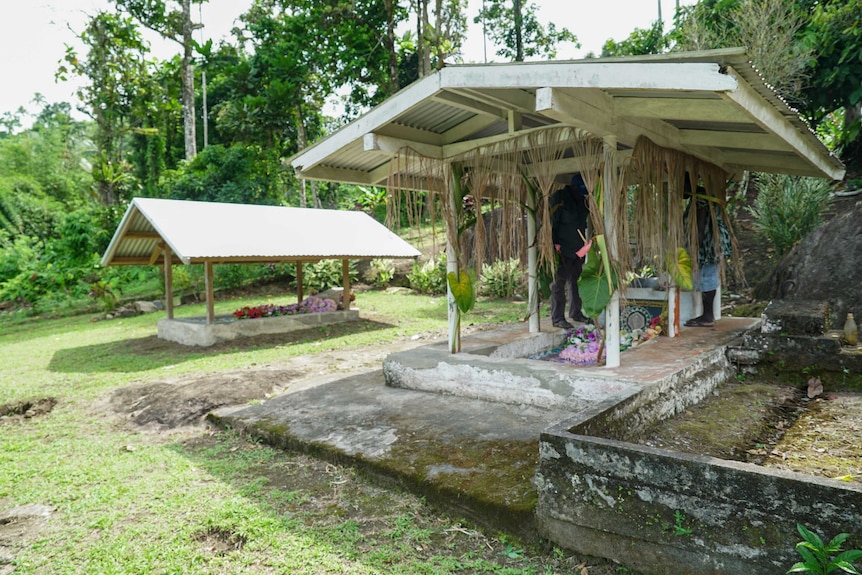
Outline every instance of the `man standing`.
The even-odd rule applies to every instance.
[[[565,318],[567,294],[569,302],[569,316],[573,321],[582,322],[588,321],[582,311],[582,303],[579,293],[577,282],[583,267],[584,259],[576,253],[584,246],[584,239],[587,235],[587,226],[589,211],[587,200],[587,188],[580,174],[575,174],[571,183],[553,194],[550,204],[552,235],[555,250],[559,256],[557,268],[551,291],[551,314],[552,324],[556,327],[568,329],[574,327]]]

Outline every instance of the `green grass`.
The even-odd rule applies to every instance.
[[[277,341],[269,339],[197,349],[159,341],[155,336],[159,314],[92,322],[92,316],[0,321],[0,406],[51,396],[59,401],[50,414],[0,423],[0,511],[22,504],[47,504],[56,510],[41,532],[21,543],[14,565],[16,575],[127,574],[416,573],[475,573],[526,574],[579,572],[575,558],[534,549],[515,554],[505,551],[522,545],[481,534],[457,519],[435,513],[420,498],[379,487],[347,468],[250,442],[228,431],[214,432],[201,428],[158,433],[135,428],[105,407],[111,391],[128,385],[191,373],[199,374],[270,365],[294,356],[392,342],[423,332],[447,333],[445,298],[369,292],[356,297],[363,319],[355,324],[306,331]],[[482,301],[462,320],[463,324],[513,320],[524,314],[524,303]],[[271,299],[263,296],[216,303],[216,313],[228,313],[243,305],[290,301],[292,295],[273,293]],[[204,314],[204,305],[177,308],[177,316]]]

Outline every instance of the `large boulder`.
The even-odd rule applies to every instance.
[[[758,299],[816,300],[827,302],[829,320],[833,329],[842,329],[847,312],[852,312],[858,317],[862,316],[862,198],[857,196],[851,201],[844,201],[834,217],[806,237],[786,255],[780,261],[769,277],[755,287],[754,296]]]

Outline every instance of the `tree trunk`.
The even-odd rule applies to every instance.
[[[395,94],[400,88],[400,83],[397,56],[395,34],[395,0],[385,0],[385,7],[387,15],[387,29],[385,42],[389,57],[388,59],[389,75],[389,95]]]
[[[304,122],[304,117],[301,105],[297,104],[296,109],[297,135],[297,147],[298,151],[302,151],[307,145],[307,134]],[[304,209],[307,205],[307,180],[301,178],[300,183],[300,207]]]
[[[842,160],[848,165],[857,165],[862,163],[862,130],[857,129],[855,132],[857,136],[855,140],[849,140],[844,143],[844,149],[842,155]],[[854,133],[853,127],[862,121],[862,101],[854,105],[849,105],[845,106],[843,133],[846,135]]]
[[[183,38],[183,55],[181,64],[182,86],[182,99],[184,126],[184,132],[186,159],[191,161],[196,155],[195,99],[194,88],[194,71],[192,61],[192,33],[193,29],[190,10],[191,0],[182,0],[183,20],[182,26]]]
[[[428,9],[428,2],[431,0],[418,0],[417,19],[417,38],[418,44],[417,48],[418,56],[418,74],[420,78],[428,75],[431,72],[430,61],[429,24]]]
[[[516,42],[516,61],[520,62],[524,61],[523,36],[523,24],[522,5],[521,0],[514,0],[514,19]]]

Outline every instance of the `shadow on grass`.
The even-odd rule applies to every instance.
[[[279,334],[263,335],[238,339],[205,347],[187,346],[159,339],[155,335],[147,337],[58,350],[53,356],[48,366],[48,371],[64,373],[86,373],[109,372],[128,373],[144,371],[197,359],[241,352],[321,342],[331,339],[388,329],[397,327],[391,324],[359,319],[361,320]]]

